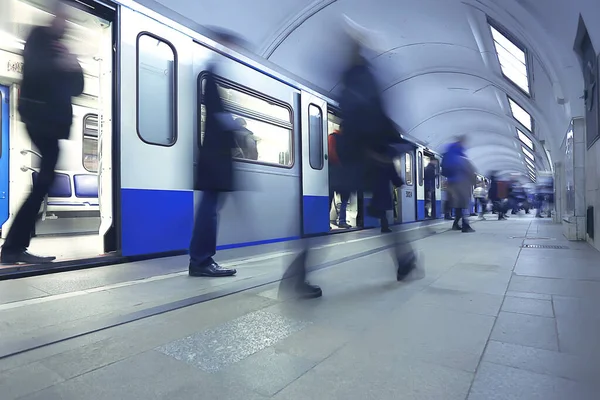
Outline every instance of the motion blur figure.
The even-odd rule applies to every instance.
[[[341,77],[342,91],[340,97],[340,104],[343,134],[336,138],[336,150],[343,171],[338,188],[342,191],[352,192],[369,191],[373,192],[373,200],[367,211],[371,216],[379,218],[384,210],[381,205],[386,203],[379,198],[383,184],[389,189],[390,177],[384,177],[386,172],[393,169],[392,145],[404,142],[393,123],[385,114],[382,101],[375,77],[363,54],[367,38],[363,29],[347,18],[346,22],[350,36],[351,54],[350,64]],[[282,289],[289,283],[301,297],[319,297],[323,294],[321,288],[306,281],[308,248],[306,246],[288,268],[283,276]],[[387,235],[389,244],[394,250],[394,256],[397,268],[396,275],[398,281],[406,278],[415,267],[416,259],[409,246],[400,240],[397,235]]]
[[[33,143],[42,156],[40,170],[31,192],[21,207],[14,220],[2,249],[1,262],[9,264],[22,263],[30,263],[34,264],[52,262],[56,257],[44,257],[33,255],[27,251],[43,199],[48,193],[54,180],[54,172],[59,156],[59,140],[69,138],[73,118],[72,97],[79,96],[84,90],[84,78],[82,69],[75,55],[71,53],[62,42],[66,27],[67,7],[60,1],[55,1],[52,8],[54,17],[50,25],[34,27],[26,42],[23,55],[24,59],[23,76],[18,106],[21,118]]]
[[[462,230],[463,233],[469,233],[474,232],[469,223],[468,218],[468,210],[472,191],[472,187],[476,182],[476,178],[475,169],[467,157],[465,152],[466,136],[460,136],[454,143],[450,144],[442,160],[442,172],[448,179],[448,190],[451,194],[454,210],[455,208],[455,218],[452,230]],[[462,218],[462,228],[459,224]]]
[[[233,192],[236,188],[236,182],[234,174],[233,159],[236,151],[241,151],[241,145],[246,149],[246,144],[238,143],[238,139],[248,139],[251,135],[247,129],[240,135],[240,131],[245,129],[245,120],[235,121],[232,115],[226,111],[214,77],[217,67],[214,63],[209,66],[204,91],[204,103],[206,110],[206,117],[204,138],[198,138],[199,151],[196,172],[195,190],[201,191],[201,197],[197,207],[194,226],[189,251],[190,256],[189,269],[189,276],[219,277],[232,276],[236,274],[236,270],[222,267],[212,259],[216,255],[218,224],[218,213],[224,202],[226,193]],[[214,32],[218,41],[227,46],[234,48],[238,47],[242,44],[242,40],[232,33],[221,31]]]

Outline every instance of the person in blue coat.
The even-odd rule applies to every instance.
[[[465,152],[465,146],[466,136],[461,136],[453,143],[449,145],[442,161],[442,172],[448,179],[448,189],[452,196],[453,206],[455,210],[455,218],[452,230],[460,230],[464,233],[474,232],[469,223],[466,210],[469,208],[472,191],[472,187],[476,184],[476,176],[474,167],[468,159]],[[462,218],[462,228],[459,224]]]

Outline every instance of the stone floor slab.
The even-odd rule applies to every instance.
[[[431,285],[436,288],[466,291],[496,295],[504,295],[506,291],[511,275],[510,271],[502,269],[492,265],[464,264],[458,264],[450,270]]]
[[[469,372],[474,372],[485,347],[494,323],[494,317],[462,312],[456,312],[432,306],[415,306],[407,304],[403,309],[390,314],[386,322],[374,327],[365,335],[363,340],[368,343],[371,351],[395,357],[399,360],[415,359]]]
[[[503,342],[516,344],[544,349],[558,351],[558,338],[556,330],[555,320],[551,318],[529,315],[504,312],[500,312],[491,335],[491,339]]]
[[[507,291],[506,296],[522,298],[536,299],[541,300],[552,300],[552,296],[551,295],[535,293],[528,292],[524,292],[510,291],[511,290]]]
[[[480,293],[449,289],[434,287],[427,287],[412,298],[408,304],[416,306],[425,305],[433,306],[450,310],[457,311],[494,316],[498,314],[503,300],[503,296],[484,293]]]
[[[433,364],[420,362],[409,358],[402,359],[379,352],[372,353],[365,347],[361,348],[358,343],[356,346],[347,346],[304,375],[273,397],[276,400],[299,400],[314,399],[345,400],[386,399],[429,399],[464,400],[474,374]]]
[[[550,375],[576,381],[586,382],[597,385],[600,374],[600,360],[595,357],[587,356],[580,357],[568,354],[512,344],[494,341],[490,341],[483,356],[482,361],[491,363],[498,364],[542,374]]]
[[[225,385],[235,383],[246,386],[265,396],[271,397],[300,377],[316,365],[316,362],[305,359],[281,352],[271,348],[267,348],[233,365],[227,367],[216,374],[213,379]]]
[[[55,384],[59,383],[64,380],[58,374],[39,363],[33,363],[26,366],[0,373],[0,398],[3,400],[10,400],[19,398],[49,387]]]
[[[514,297],[506,297],[502,305],[502,311],[548,317],[554,317],[554,313],[551,301],[545,300]]]
[[[501,400],[516,399],[539,400],[563,400],[567,399],[588,400],[598,399],[596,389],[587,385],[569,380],[531,372],[519,369],[483,362],[478,371],[467,400]]]
[[[263,400],[267,398],[256,393],[242,385],[231,383],[225,385],[213,379],[209,379],[210,374],[205,373],[198,369],[155,351],[149,351],[67,381],[23,398],[22,400],[73,400],[77,399],[112,400],[118,399],[137,400],[159,399],[163,400],[206,399],[225,400],[236,399]]]
[[[557,279],[522,276],[514,276],[511,280],[509,287],[509,291],[526,292],[530,292],[551,295],[555,295],[585,298],[600,299],[600,282]]]

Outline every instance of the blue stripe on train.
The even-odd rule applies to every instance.
[[[425,200],[417,200],[417,220],[425,220]]]
[[[194,214],[194,191],[128,189],[121,189],[122,255],[129,256],[158,253],[188,249],[193,228]]]
[[[442,201],[440,200],[436,200],[436,216],[437,218],[441,218],[443,216]]]
[[[382,224],[381,223],[380,219],[370,216],[368,212],[367,213],[367,209],[370,204],[372,200],[372,197],[364,196],[363,199],[363,214],[362,212],[363,218],[363,222],[364,228],[371,228],[378,227]]]
[[[303,233],[307,235],[329,232],[330,227],[329,222],[329,215],[330,205],[328,196],[303,196],[303,207],[302,211],[303,219]]]

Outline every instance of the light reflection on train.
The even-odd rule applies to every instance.
[[[203,81],[208,64],[215,61],[222,66],[218,83],[227,108],[251,134],[256,144],[256,154],[238,154],[235,167],[247,189],[232,194],[221,210],[219,242],[221,248],[278,242],[336,231],[343,221],[337,221],[339,195],[332,206],[329,200],[327,138],[341,123],[334,101],[275,67],[226,49],[188,28],[130,0],[115,1],[114,9],[86,0],[95,7],[74,11],[69,44],[80,57],[86,74],[86,95],[76,101],[72,139],[64,143],[56,182],[41,212],[43,217],[35,244],[59,234],[69,235],[69,239],[53,240],[52,246],[70,247],[82,234],[93,243],[86,251],[66,258],[88,258],[108,253],[126,257],[182,251],[188,248],[198,193],[193,191],[194,163],[204,130]],[[4,235],[20,202],[28,192],[37,170],[37,158],[16,111],[19,74],[14,72],[0,76],[2,95],[2,177],[8,184],[0,198],[0,224]],[[396,161],[397,169],[406,183],[402,188],[389,188],[394,197],[394,207],[388,214],[389,223],[407,223],[443,217],[444,183],[439,173],[441,156],[417,142]],[[366,228],[379,226],[379,222],[357,211],[368,207],[370,193],[353,193],[348,204],[347,222],[351,227]],[[24,36],[12,36],[13,41],[3,40],[0,44],[1,60],[19,62]],[[43,8],[21,0],[11,0],[23,19],[34,20],[33,15],[45,16]],[[0,37],[6,39],[10,33],[0,31]]]

